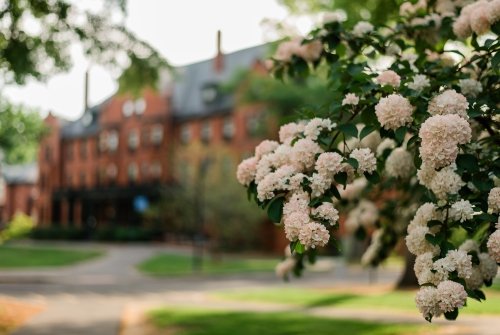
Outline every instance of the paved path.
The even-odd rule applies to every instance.
[[[151,306],[171,305],[176,306],[182,304],[211,308],[248,309],[256,311],[279,310],[290,310],[290,306],[233,302],[213,300],[209,293],[215,290],[301,286],[306,287],[342,287],[348,285],[369,284],[369,272],[360,268],[345,267],[342,263],[333,263],[333,271],[326,273],[306,272],[304,278],[285,284],[271,273],[225,276],[198,276],[157,279],[144,276],[135,269],[136,264],[160,251],[187,253],[187,249],[150,245],[71,245],[72,247],[91,248],[101,248],[106,250],[106,256],[80,265],[53,270],[27,271],[0,271],[0,295],[6,295],[26,302],[43,306],[44,311],[32,319],[23,327],[12,335],[115,335],[119,333],[121,316],[126,312]],[[381,321],[424,322],[417,313],[385,313],[381,311],[377,314],[367,314],[366,318]],[[304,312],[320,315],[326,314],[335,317],[348,317],[359,316],[359,313],[342,309],[315,308]],[[394,270],[381,271],[377,277],[378,283],[390,285],[397,279],[399,272]],[[495,325],[488,319],[483,324],[485,329],[473,334],[498,334],[485,331],[489,327],[495,330],[500,328],[500,321]],[[463,329],[468,329],[467,319],[461,317],[460,324]]]

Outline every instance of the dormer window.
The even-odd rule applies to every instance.
[[[218,85],[214,83],[210,83],[203,86],[201,94],[202,95],[202,99],[205,104],[210,104],[216,101],[219,95],[219,89]]]
[[[82,123],[85,127],[89,126],[92,122],[93,121],[93,117],[91,113],[85,113],[82,118]]]
[[[191,139],[191,130],[188,123],[184,125],[182,125],[180,133],[180,139],[183,144],[188,144]]]

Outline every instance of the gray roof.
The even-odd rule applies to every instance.
[[[38,163],[28,163],[30,164],[16,165],[10,165],[2,164],[0,168],[4,179],[7,184],[36,184],[38,177]]]
[[[247,69],[251,66],[258,60],[262,60],[266,55],[268,49],[268,45],[259,45],[223,55],[223,66],[222,71],[217,72],[214,67],[214,59],[207,60],[187,65],[176,69],[178,77],[174,83],[172,100],[174,116],[178,118],[197,117],[208,115],[217,112],[223,112],[231,109],[234,103],[233,95],[225,94],[221,94],[215,99],[208,103],[203,100],[203,88],[212,86],[216,88],[220,84],[230,81],[238,71]]]
[[[61,134],[62,138],[67,139],[78,138],[90,136],[97,134],[99,130],[99,124],[98,120],[100,112],[105,103],[110,100],[108,97],[105,101],[86,110],[83,115],[79,119],[75,121],[71,121],[64,124],[61,129]]]
[[[226,83],[232,79],[241,70],[247,69],[254,64],[257,60],[261,60],[266,56],[268,49],[268,45],[259,45],[223,55],[223,64],[222,71],[219,72],[214,69],[214,58],[176,68],[176,79],[174,79],[172,101],[173,113],[176,118],[200,117],[216,113],[229,111],[232,107],[234,103],[233,95],[228,94],[218,94],[214,100],[208,103],[203,100],[203,89],[207,87],[213,87],[217,89],[218,85]],[[103,102],[88,109],[78,120],[65,123],[61,129],[61,134],[62,138],[67,139],[79,138],[91,136],[97,134],[100,129],[98,120],[100,115],[101,110],[112,97]]]

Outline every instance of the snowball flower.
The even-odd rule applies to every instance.
[[[346,220],[346,229],[351,232],[355,231],[360,225],[366,228],[369,228],[374,226],[379,217],[379,213],[378,209],[374,203],[370,201],[363,199],[355,208],[350,211]]]
[[[311,62],[315,61],[319,59],[323,50],[323,46],[320,40],[313,40],[313,41],[309,41],[300,45],[297,49],[296,52],[297,55],[307,61]]]
[[[298,164],[302,168],[307,170],[313,167],[315,162],[315,158],[316,154],[319,154],[323,152],[323,149],[315,142],[308,138],[300,139],[296,142],[292,148],[291,156],[291,160]]]
[[[324,174],[313,173],[312,176],[308,177],[309,182],[309,186],[311,189],[311,196],[314,197],[318,197],[322,196],[325,192],[327,190],[331,187],[333,180],[328,176],[322,175]]]
[[[489,281],[495,278],[497,274],[498,268],[497,262],[488,254],[486,253],[479,253],[478,257],[480,261],[479,269],[481,273],[482,277],[485,281]]]
[[[460,89],[462,93],[466,96],[475,97],[480,93],[484,90],[483,89],[482,86],[480,82],[474,79],[461,79],[459,82]]]
[[[304,131],[304,129],[305,125],[301,123],[296,123],[292,122],[284,125],[280,127],[279,134],[279,138],[281,143],[287,144],[289,145],[293,140],[295,138],[302,132]]]
[[[360,21],[353,27],[353,31],[352,32],[355,36],[359,37],[363,37],[364,35],[368,34],[373,31],[374,27],[371,23],[364,21]]]
[[[278,47],[275,54],[274,55],[274,59],[279,60],[277,61],[290,62],[291,60],[293,55],[297,53],[297,51],[300,47],[300,41],[297,39],[293,39],[293,40],[282,42]]]
[[[399,178],[409,178],[412,174],[415,168],[412,154],[403,148],[395,148],[387,158],[385,166],[385,169],[388,175],[389,176]]]
[[[433,254],[430,252],[426,252],[416,257],[414,265],[414,269],[419,285],[422,285],[430,283],[436,285],[440,282],[447,279],[448,275],[447,273],[443,276],[442,274],[435,271],[433,273]]]
[[[409,251],[415,255],[419,255],[423,254],[430,251],[433,255],[438,254],[440,250],[439,246],[432,245],[426,240],[425,235],[430,233],[428,226],[422,226],[420,227],[416,227],[409,232],[405,239]]]
[[[466,285],[467,289],[472,290],[479,289],[484,283],[483,277],[481,273],[481,272],[477,266],[475,266],[472,271],[471,276],[465,280]]]
[[[304,245],[306,249],[313,248],[313,249],[319,246],[323,246],[327,244],[330,236],[328,231],[323,225],[316,222],[311,222],[301,227],[299,235],[299,239],[300,243]]]
[[[488,197],[488,212],[493,213],[499,213],[500,211],[500,187],[495,187],[490,190]]]
[[[432,317],[436,317],[441,316],[442,312],[439,306],[439,299],[437,289],[429,286],[425,286],[420,288],[416,295],[415,300],[416,305],[419,310],[422,314],[426,320],[430,320]]]
[[[336,22],[342,22],[346,20],[347,18],[345,11],[341,10],[337,10],[335,11],[322,13],[321,17],[321,21],[322,25]]]
[[[367,148],[360,149],[354,149],[350,154],[350,158],[355,159],[358,163],[358,169],[357,169],[359,173],[365,173],[363,172],[371,173],[375,171],[377,167],[377,162],[375,157],[371,150]]]
[[[358,97],[353,93],[349,93],[347,94],[346,94],[342,102],[342,105],[358,105],[359,101],[359,97]]]
[[[334,207],[332,203],[327,202],[323,202],[321,205],[316,208],[315,207],[312,211],[312,215],[320,219],[326,220],[332,226],[336,224],[339,218],[338,212]]]
[[[273,152],[279,145],[279,143],[275,141],[267,140],[263,140],[255,149],[255,157],[259,160],[265,155],[266,155]]]
[[[432,115],[456,114],[466,119],[468,118],[467,111],[468,107],[468,103],[466,98],[463,94],[458,93],[454,90],[450,89],[434,97],[429,104],[428,108],[428,112]]]
[[[396,143],[393,139],[387,138],[386,138],[377,146],[376,150],[377,156],[378,157],[382,156],[385,151],[386,150],[390,149],[394,149],[396,147]]]
[[[256,157],[252,157],[242,161],[238,166],[237,171],[237,179],[239,183],[245,186],[248,186],[255,178],[257,167],[257,163],[258,161]]]
[[[309,215],[304,212],[294,212],[284,218],[284,228],[286,236],[288,240],[293,241],[297,240],[303,226],[307,225],[310,221]]]
[[[386,129],[390,129],[395,130],[400,127],[410,123],[413,121],[412,115],[415,107],[410,104],[409,100],[397,94],[392,94],[388,96],[381,99],[375,107],[376,115],[378,120],[382,126]]]
[[[496,263],[500,263],[500,230],[498,229],[492,234],[491,234],[488,240],[487,245],[489,255],[493,258]]]
[[[399,75],[395,72],[391,70],[386,70],[379,74],[377,78],[376,79],[377,83],[381,85],[388,85],[394,87],[399,87],[401,79]]]
[[[422,125],[419,132],[419,136],[422,140],[420,151],[420,155],[424,163],[430,168],[441,168],[454,162],[458,154],[458,144],[464,144],[470,142],[472,131],[470,125],[465,119],[455,114],[437,115],[428,118]]]
[[[468,201],[463,199],[457,202],[456,202],[451,206],[450,217],[454,220],[462,222],[473,219],[474,212],[473,205]]]
[[[326,152],[319,155],[317,160],[315,164],[315,168],[318,173],[326,176],[331,177],[341,171],[343,158],[340,154],[333,152]]]
[[[413,77],[413,81],[412,82],[408,84],[408,88],[419,92],[423,90],[427,87],[430,87],[430,82],[426,75],[418,74]]]
[[[315,118],[310,121],[307,124],[304,129],[304,135],[308,138],[312,140],[316,140],[321,132],[321,131],[326,130],[330,130],[336,125],[330,121],[332,120],[327,119]]]
[[[446,167],[437,172],[430,184],[431,191],[435,194],[438,199],[446,199],[447,195],[457,194],[458,192],[465,184],[457,173],[455,173],[452,167]]]
[[[451,312],[456,309],[463,307],[466,301],[467,297],[467,293],[462,285],[452,281],[448,280],[440,283],[437,287],[437,295],[439,302],[439,308],[444,312]]]
[[[285,202],[283,208],[283,214],[285,217],[295,212],[304,212],[302,213],[308,212],[309,208],[308,203],[309,205],[310,199],[309,194],[303,191],[299,191],[291,194]]]

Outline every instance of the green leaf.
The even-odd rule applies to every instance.
[[[305,246],[303,245],[299,242],[297,242],[297,244],[295,246],[294,250],[297,254],[301,254],[304,253],[305,249]]]
[[[380,182],[380,178],[379,174],[375,171],[371,173],[371,174],[367,172],[364,173],[365,178],[371,183],[374,184],[376,184]]]
[[[349,158],[345,161],[349,164],[355,169],[358,169],[359,165],[359,163],[356,159],[352,158]]]
[[[357,128],[354,124],[346,123],[348,124],[343,124],[338,127],[338,129],[346,135],[357,138],[356,137],[358,136],[358,132]]]
[[[449,320],[456,320],[458,316],[459,312],[458,308],[457,308],[453,310],[454,311],[444,313],[446,319]]]
[[[361,131],[359,135],[359,139],[361,140],[362,139],[378,128],[374,126],[366,125]]]
[[[338,172],[334,177],[335,181],[340,184],[344,186],[344,188],[347,182],[347,177],[348,177],[346,172]]]
[[[331,187],[329,191],[332,195],[333,196],[339,200],[342,200],[341,196],[336,186],[335,185]]]
[[[443,239],[443,235],[440,234],[434,235],[428,233],[428,234],[425,235],[425,239],[430,243],[433,245],[439,245],[442,243]]]
[[[457,166],[461,171],[466,170],[470,172],[475,172],[479,171],[479,167],[478,162],[476,157],[470,154],[460,154],[462,155],[458,155],[456,160]]]
[[[498,68],[498,67],[500,64],[500,52],[497,52],[494,57],[493,57],[491,61],[492,65],[492,68]]]
[[[427,225],[430,229],[430,227],[438,226],[442,225],[442,222],[438,220],[431,220],[427,222]]]
[[[404,127],[399,127],[395,132],[395,137],[398,142],[398,143],[402,143],[404,140],[407,130],[407,128],[403,126]]]
[[[269,218],[272,222],[279,223],[281,220],[283,209],[284,198],[283,196],[279,196],[272,199],[267,208],[267,213]]]

